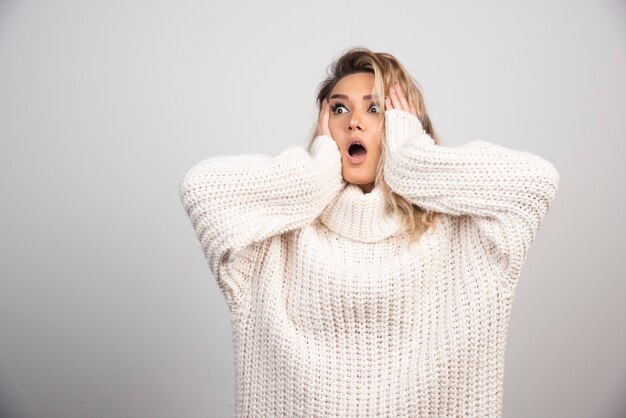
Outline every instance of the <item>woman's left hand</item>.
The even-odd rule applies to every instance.
[[[412,102],[410,104],[407,100],[401,87],[398,83],[395,83],[390,86],[389,91],[390,96],[385,98],[385,110],[397,109],[405,111],[413,114],[417,116],[416,110]]]

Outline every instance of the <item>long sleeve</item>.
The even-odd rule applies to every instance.
[[[303,147],[292,145],[277,156],[254,154],[230,156],[215,156],[199,162],[188,171],[180,183],[180,198],[201,243],[205,256],[231,311],[237,310],[244,296],[257,261],[263,251],[263,244],[270,237],[299,228],[315,220],[334,197],[346,184],[342,176],[341,154],[333,139],[325,134],[316,137],[309,154]]]
[[[513,150],[484,141],[476,140],[459,147],[449,147],[436,145],[432,137],[425,132],[418,118],[411,113],[397,109],[385,111],[386,132],[388,149],[385,157],[384,178],[391,189],[421,208],[451,215],[468,215],[476,224],[484,250],[491,264],[502,273],[504,287],[509,290],[513,289],[521,272],[522,265],[544,217],[556,196],[560,177],[555,167],[545,159],[525,151]]]

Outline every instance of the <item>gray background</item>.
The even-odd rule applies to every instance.
[[[626,8],[623,1],[414,2],[312,2],[306,3],[178,1],[0,1],[1,276],[0,289],[0,417],[199,417],[232,415],[234,400],[233,354],[228,311],[178,197],[178,183],[190,165],[215,154],[278,153],[292,143],[304,146],[315,121],[314,92],[331,60],[350,46],[359,45],[394,54],[422,85],[431,119],[446,145],[456,146],[477,138],[541,155],[553,163],[561,173],[560,191],[530,251],[517,290],[509,327],[504,384],[504,417],[617,417],[626,415],[626,326],[624,250],[624,199],[626,120]]]

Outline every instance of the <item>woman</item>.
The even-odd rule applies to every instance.
[[[530,246],[558,190],[559,174],[553,165],[537,155],[477,140],[460,147],[441,146],[428,117],[418,85],[392,55],[353,47],[337,59],[318,93],[319,117],[307,149],[292,145],[278,155],[213,156],[193,166],[181,181],[180,196],[231,313],[236,361],[236,415],[249,417],[466,416],[501,416],[504,354],[509,315],[515,287]]]

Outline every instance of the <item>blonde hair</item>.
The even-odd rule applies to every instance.
[[[392,54],[381,52],[374,52],[367,48],[358,46],[347,49],[327,67],[328,77],[318,85],[317,101],[318,115],[321,108],[323,99],[328,98],[335,85],[345,76],[356,73],[365,72],[374,74],[375,83],[372,93],[379,108],[384,112],[384,104],[377,100],[388,96],[390,85],[396,82],[400,84],[409,102],[413,104],[417,112],[417,116],[426,132],[433,138],[437,145],[441,142],[433,127],[426,110],[421,87],[400,62]],[[383,135],[381,143],[381,156],[378,162],[375,179],[375,187],[381,187],[385,199],[388,212],[395,213],[400,213],[405,232],[411,242],[416,241],[430,228],[436,229],[438,222],[438,214],[419,207],[400,195],[392,191],[384,180],[383,170],[386,151],[386,143],[385,130],[382,129]],[[317,136],[317,121],[313,128],[306,148],[309,152],[314,141]],[[384,127],[384,116],[381,120],[381,127]]]

